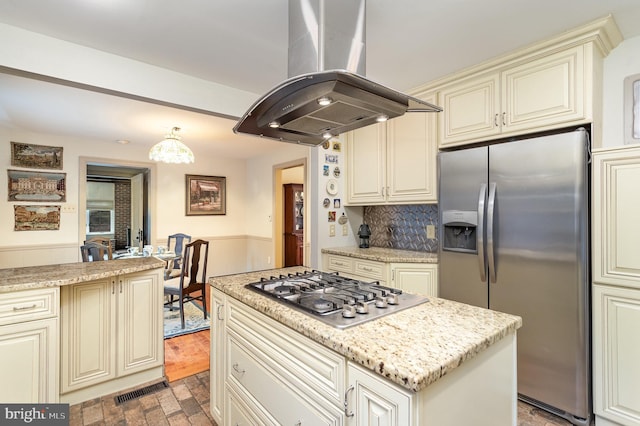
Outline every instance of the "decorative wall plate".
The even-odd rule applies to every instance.
[[[328,194],[332,195],[336,195],[338,192],[338,185],[336,180],[332,179],[327,182],[327,184],[326,189]]]

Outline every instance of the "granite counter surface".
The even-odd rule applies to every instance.
[[[347,329],[336,329],[292,308],[245,288],[245,284],[258,281],[261,277],[305,270],[301,267],[288,268],[209,278],[209,284],[213,287],[308,337],[398,384],[412,391],[420,391],[522,326],[522,321],[519,317],[442,299],[430,297],[427,303]]]
[[[111,277],[122,274],[126,274],[164,267],[166,262],[153,257],[142,257],[131,259],[123,259],[106,261],[62,264],[0,269],[0,293],[50,287],[57,287]]]
[[[366,248],[352,247],[322,248],[321,253],[340,255],[368,260],[392,263],[438,263],[437,253],[433,253],[405,250],[375,247]]]

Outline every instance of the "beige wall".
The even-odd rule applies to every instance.
[[[56,203],[76,211],[61,213],[60,231],[14,231],[13,201],[0,204],[0,268],[79,261],[79,203],[79,163],[81,157],[102,158],[112,161],[146,163],[155,168],[155,203],[149,206],[154,227],[153,244],[165,243],[169,234],[180,232],[211,241],[209,275],[218,275],[267,268],[267,263],[258,261],[272,254],[272,235],[270,226],[255,226],[260,222],[266,222],[267,211],[271,211],[272,180],[270,175],[273,163],[287,159],[304,157],[309,149],[282,143],[282,149],[268,158],[253,160],[249,169],[245,160],[224,158],[194,149],[196,163],[192,165],[154,164],[147,159],[147,149],[134,143],[124,145],[97,140],[79,139],[69,136],[39,134],[0,127],[0,170],[10,169],[10,141],[64,147],[64,171],[67,175],[66,203]],[[185,216],[185,174],[196,174],[226,176],[227,182],[227,214],[219,216]],[[7,189],[7,175],[4,171],[0,176],[0,186]]]

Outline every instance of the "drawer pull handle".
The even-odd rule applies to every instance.
[[[365,271],[372,272],[373,270],[372,268],[368,267],[363,267],[361,268]]]
[[[217,311],[216,315],[218,320],[223,320],[223,318],[221,316],[221,309],[222,309],[224,305],[222,304],[217,306]]]
[[[245,370],[244,369],[240,369],[238,363],[236,363],[232,366],[235,371],[240,374],[244,374],[245,372]]]
[[[348,396],[350,392],[354,390],[354,386],[352,385],[345,391],[344,404],[344,412],[347,418],[348,417],[352,417],[354,416],[354,412],[348,410]]]
[[[22,311],[35,309],[37,306],[37,304],[34,304],[30,306],[17,307],[13,307],[13,311]]]

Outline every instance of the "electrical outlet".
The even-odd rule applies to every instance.
[[[271,264],[271,256],[267,256],[267,264]]]
[[[347,236],[348,234],[348,228],[347,224],[343,224],[345,225],[342,225],[342,234],[343,236]]]
[[[331,224],[329,227],[329,235],[330,237],[334,237],[335,235],[335,224]]]
[[[429,239],[434,239],[436,238],[435,231],[435,226],[433,225],[427,225],[426,228],[426,237]]]

